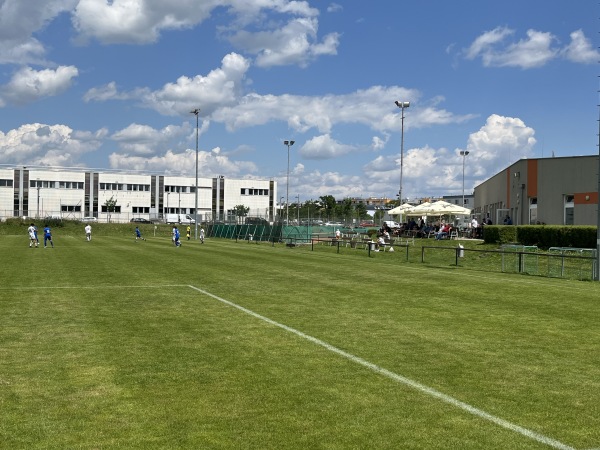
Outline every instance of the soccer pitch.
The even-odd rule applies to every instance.
[[[369,259],[362,253],[336,254],[334,250],[299,248],[210,239],[204,244],[185,241],[176,249],[166,236],[136,243],[132,238],[96,236],[89,243],[82,237],[55,236],[55,249],[28,248],[27,236],[0,236],[2,259],[0,291],[0,448],[202,448],[301,449],[312,448],[451,449],[600,449],[600,288],[598,284],[402,263],[402,252],[379,254]]]

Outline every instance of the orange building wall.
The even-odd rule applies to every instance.
[[[538,160],[535,159],[527,161],[527,197],[537,197],[538,185]]]

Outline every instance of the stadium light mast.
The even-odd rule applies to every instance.
[[[403,165],[404,143],[404,110],[410,106],[410,102],[399,101],[395,101],[396,106],[401,109],[401,144],[400,167],[400,178],[399,195],[398,193],[399,200],[399,204],[402,204],[402,198],[403,176]]]
[[[287,147],[287,171],[286,194],[286,225],[289,225],[289,184],[290,162],[290,147],[296,142],[293,140],[284,140],[283,142]]]
[[[198,192],[199,188],[198,183],[198,155],[199,125],[199,115],[200,109],[197,108],[189,112],[196,116],[196,149],[195,172],[195,230],[194,239],[197,240],[198,238]]]
[[[459,154],[463,157],[462,166],[462,205],[461,205],[464,209],[465,205],[465,160],[466,156],[471,152],[465,150],[461,150]]]

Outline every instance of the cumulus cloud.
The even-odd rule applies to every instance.
[[[321,42],[317,41],[318,22],[317,18],[309,18],[303,17],[293,19],[285,26],[266,31],[254,32],[240,30],[228,38],[233,45],[251,54],[256,55],[256,66],[263,67],[296,64],[305,66],[319,55],[336,55],[339,44],[339,34],[331,33],[325,36]]]
[[[107,44],[124,43],[145,44],[155,42],[163,30],[168,30],[188,28],[201,22],[207,18],[219,2],[166,2],[159,0],[115,0],[110,2],[94,0],[79,0],[72,17],[73,24],[82,42],[92,38]]]
[[[33,64],[44,62],[45,49],[41,43],[31,36],[43,28],[60,14],[72,10],[78,0],[3,0],[0,5],[0,63]]]
[[[189,133],[189,127],[184,127],[169,125],[160,130],[157,130],[149,126],[134,123],[112,135],[111,139],[119,144],[120,147],[125,153],[143,156],[146,155],[152,155],[172,142],[178,140]]]
[[[599,52],[593,48],[592,44],[585,36],[582,30],[578,30],[570,34],[570,43],[561,49],[558,45],[558,38],[549,32],[543,32],[531,29],[526,31],[526,38],[510,43],[506,42],[509,37],[514,35],[516,31],[505,27],[498,27],[477,37],[471,45],[463,51],[464,57],[468,59],[481,58],[484,66],[489,67],[518,67],[524,69],[528,69],[540,67],[560,57],[576,63],[595,63],[600,56]]]
[[[17,129],[11,130],[5,134],[0,131],[0,159],[4,162],[10,164],[28,164],[50,166],[68,166],[79,165],[81,156],[86,153],[97,150],[108,133],[105,129],[101,129],[94,133],[73,130],[65,125],[50,125],[35,123],[21,126]]]
[[[169,148],[165,153],[151,157],[133,156],[126,154],[113,153],[109,157],[110,167],[117,169],[125,169],[145,171],[155,171],[170,174],[183,174],[192,175],[195,169],[196,151],[189,149],[183,152],[176,152]],[[233,161],[217,147],[211,151],[198,151],[199,169],[199,175],[205,177],[212,177],[218,174],[234,177],[241,177],[241,175],[256,173],[258,169],[254,163],[249,161]]]
[[[339,157],[358,150],[357,147],[341,143],[331,138],[329,134],[316,136],[304,143],[300,150],[300,155],[306,159],[327,159]]]
[[[231,26],[220,30],[237,48],[257,56],[256,64],[263,67],[276,65],[291,64],[305,65],[318,56],[335,54],[339,43],[338,33],[330,33],[319,42],[317,37],[318,19],[318,10],[309,6],[308,2],[302,1],[265,0],[260,2],[249,2],[245,0],[216,0],[200,2],[166,2],[162,0],[116,0],[109,2],[94,0],[79,0],[72,17],[74,27],[78,33],[78,41],[83,42],[93,39],[106,44],[124,43],[137,44],[146,44],[156,42],[163,31],[190,28],[196,26],[209,18],[215,8],[222,7],[234,18]],[[260,13],[266,10],[277,14],[294,16],[284,28],[264,21]],[[256,32],[243,29],[251,25],[268,26],[269,30]]]
[[[182,76],[174,82],[165,84],[160,90],[153,91],[143,88],[137,89],[131,92],[119,92],[114,82],[89,90],[83,98],[87,101],[98,101],[136,99],[146,107],[165,115],[189,115],[190,111],[201,105],[201,116],[208,117],[217,109],[235,105],[239,100],[242,94],[242,84],[249,66],[249,60],[238,54],[232,53],[223,57],[221,67],[213,70],[206,76],[199,75],[192,77]]]
[[[571,43],[562,50],[561,54],[568,60],[579,63],[592,64],[597,63],[600,58],[600,53],[592,45],[591,41],[586,38],[582,30],[578,30],[570,33]]]
[[[531,156],[536,142],[533,129],[525,125],[521,119],[495,115],[491,115],[480,129],[470,135],[465,148],[470,153],[466,157],[465,188],[468,193],[473,187],[517,160]],[[419,148],[412,148],[405,150],[403,166],[403,192],[410,197],[458,194],[462,193],[462,166],[463,158],[460,154],[460,149],[450,150],[444,147],[436,148],[426,146]],[[399,185],[400,173],[400,154],[393,155],[379,155],[363,167],[365,179],[360,182],[363,189],[367,189],[371,183],[379,183],[388,187],[382,192],[390,192],[389,186]]]
[[[18,72],[14,74],[9,83],[0,88],[0,97],[4,103],[10,103],[20,105],[32,102],[45,97],[58,95],[68,89],[71,85],[74,78],[78,76],[78,71],[76,67],[72,66],[61,66],[56,69],[48,69],[37,71],[29,67],[22,68]]]
[[[313,128],[324,134],[330,133],[334,125],[343,123],[364,125],[376,131],[400,131],[400,112],[389,99],[398,98],[410,98],[417,102],[422,95],[417,91],[398,87],[375,86],[370,88],[343,95],[327,95],[319,97],[288,95],[263,95],[251,93],[244,96],[238,105],[219,109],[211,116],[214,121],[225,123],[230,131],[242,128],[263,125],[272,121],[286,120],[289,127],[299,132],[305,132]],[[474,115],[456,115],[436,106],[440,99],[435,99],[434,103],[412,104],[410,117],[405,118],[405,129],[412,127],[425,127],[433,125],[465,122],[472,119]]]

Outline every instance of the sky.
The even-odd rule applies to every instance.
[[[195,176],[197,116],[189,112],[198,108],[199,177],[276,179],[281,196],[289,182],[289,197],[304,201],[324,196],[397,198],[401,186],[404,199],[463,194],[474,187],[519,159],[597,154],[600,59],[597,42],[600,25],[598,2],[557,0],[452,1],[358,0],[321,1],[251,0],[0,0],[0,166],[56,166]],[[410,102],[403,114],[394,102]],[[296,141],[289,151],[289,172],[286,139]]]

